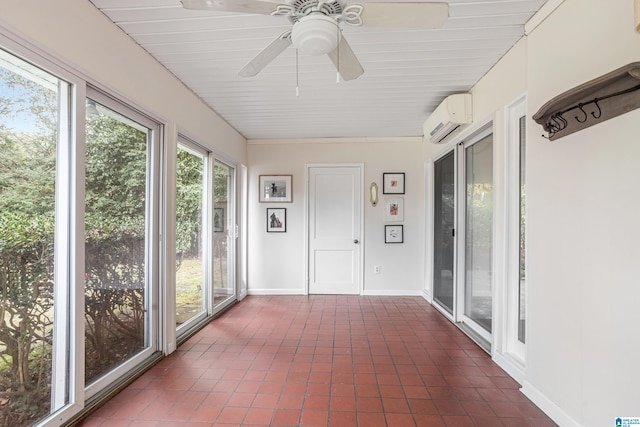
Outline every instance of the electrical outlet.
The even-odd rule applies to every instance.
[[[381,267],[380,265],[376,265],[375,267],[374,265],[374,273],[376,274],[380,274],[381,272]]]

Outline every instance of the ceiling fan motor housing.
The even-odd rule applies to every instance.
[[[316,56],[326,54],[333,51],[337,47],[340,37],[340,32],[336,19],[328,16],[320,12],[316,12],[300,18],[293,26],[291,37],[293,45],[303,53]]]

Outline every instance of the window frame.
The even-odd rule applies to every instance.
[[[498,196],[496,191],[497,185],[495,177],[496,164],[495,160],[496,142],[496,135],[493,120],[481,126],[474,132],[459,140],[456,149],[456,207],[456,258],[455,272],[456,282],[454,290],[455,321],[461,324],[466,332],[471,334],[476,342],[489,352],[495,340],[496,328],[495,320],[493,320],[491,331],[487,331],[478,323],[465,313],[467,298],[466,294],[467,288],[467,240],[468,236],[467,219],[467,150],[486,138],[491,136],[492,158],[492,172],[493,196],[491,229],[491,254],[492,258],[491,267],[491,305],[492,319],[496,319],[495,312],[497,303],[496,298],[496,272],[495,263],[497,246],[496,231],[496,200]]]
[[[526,345],[518,340],[519,303],[520,231],[520,118],[527,115],[527,96],[526,92],[504,107],[503,114],[503,144],[504,148],[501,165],[501,172],[504,177],[504,202],[501,208],[503,218],[500,224],[501,244],[502,248],[500,253],[501,261],[499,270],[500,278],[497,289],[496,320],[499,326],[496,342],[492,352],[493,360],[511,376],[517,381],[522,384],[526,377]]]
[[[59,79],[59,94],[61,98],[56,146],[54,252],[54,345],[52,349],[51,404],[51,413],[36,423],[40,426],[57,426],[73,418],[84,406],[84,348],[76,343],[84,343],[84,323],[77,320],[84,318],[84,295],[83,290],[84,272],[84,115],[85,81],[51,61],[42,53],[19,43],[0,27],[0,48],[9,54]]]
[[[178,134],[176,149],[176,192],[174,196],[177,204],[177,152],[181,149],[203,156],[203,171],[202,223],[203,227],[202,237],[203,283],[203,310],[199,313],[177,327],[173,318],[173,325],[177,342],[181,342],[195,329],[208,319],[212,314],[213,299],[212,294],[211,263],[210,259],[211,249],[211,237],[213,204],[212,189],[212,179],[210,174],[211,152],[182,134]],[[173,302],[172,313],[176,308],[177,286],[175,261],[172,272],[173,294]],[[173,233],[176,234],[177,218],[173,217]]]
[[[507,118],[506,122],[507,126],[507,208],[507,258],[506,291],[507,303],[506,352],[519,364],[524,368],[526,357],[526,344],[518,340],[519,304],[520,292],[519,286],[520,276],[520,220],[521,216],[520,173],[521,154],[520,149],[520,117],[527,117],[527,101],[525,94],[507,107],[506,112]],[[525,299],[525,314],[526,312],[526,297]]]
[[[85,399],[91,399],[145,362],[161,349],[160,341],[160,321],[162,314],[159,307],[160,295],[159,283],[160,267],[160,213],[161,207],[160,186],[161,153],[163,148],[163,128],[162,124],[141,112],[96,88],[87,84],[86,93],[86,99],[91,99],[132,121],[150,130],[151,134],[148,141],[147,152],[146,200],[145,249],[145,285],[149,293],[148,298],[145,302],[149,309],[149,316],[145,325],[145,349],[130,358],[91,383],[85,386]],[[84,107],[85,100],[81,103]],[[85,183],[83,175],[83,187]],[[157,308],[154,313],[153,307]]]
[[[215,168],[218,163],[228,168],[229,172],[228,176],[227,195],[232,200],[227,200],[226,230],[227,246],[227,278],[229,282],[229,287],[233,286],[233,293],[216,305],[214,300],[213,280],[214,268],[213,264],[214,260],[211,256],[212,286],[212,310],[211,315],[215,315],[223,311],[236,301],[238,300],[238,267],[237,240],[239,236],[239,228],[237,218],[237,212],[238,204],[237,195],[238,168],[236,163],[231,161],[224,156],[219,155],[212,151],[210,154],[211,186],[211,225],[210,244],[214,245],[213,220],[213,213],[216,206],[214,197],[215,185]],[[211,254],[215,253],[212,246]]]

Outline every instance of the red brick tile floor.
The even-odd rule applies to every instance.
[[[82,427],[150,426],[175,427],[233,426],[380,427],[472,426],[493,427],[505,426],[538,427],[557,425],[519,391],[519,385],[494,363],[487,354],[421,297],[331,296],[249,296],[212,322],[83,421]]]

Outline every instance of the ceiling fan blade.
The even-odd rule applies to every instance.
[[[280,3],[276,3],[267,1],[255,0],[180,0],[185,9],[200,10],[208,10],[232,12],[252,14],[262,14],[269,15],[276,10]]]
[[[402,28],[431,29],[439,28],[445,23],[449,16],[449,7],[448,3],[367,3],[363,5],[363,10],[361,16],[363,26]]]
[[[328,54],[330,58],[343,80],[347,81],[356,79],[357,78],[364,73],[364,70],[344,36],[341,36],[339,46]]]
[[[273,41],[240,70],[238,74],[242,77],[252,77],[256,75],[278,56],[287,48],[291,45],[291,31],[286,31]]]

